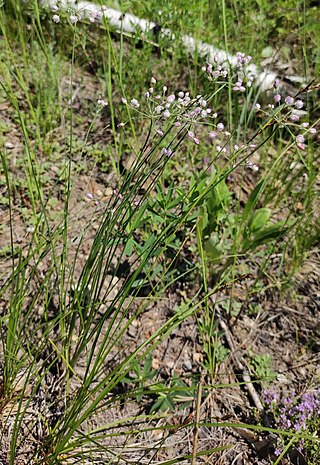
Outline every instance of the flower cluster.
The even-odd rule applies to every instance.
[[[247,87],[251,87],[254,79],[254,77],[249,71],[246,67],[251,61],[252,57],[241,52],[237,52],[236,57],[235,68],[237,73],[236,77],[236,81],[233,87],[233,91],[245,92]],[[216,66],[210,63],[206,63],[206,66],[202,67],[202,71],[205,72],[209,80],[215,80],[220,77],[221,78],[226,78],[228,74],[228,71],[225,66],[218,64],[218,57],[214,62]]]
[[[313,136],[317,134],[317,130],[314,126],[309,128],[310,124],[309,122],[300,122],[300,118],[306,115],[306,111],[303,111],[304,103],[301,99],[290,96],[287,96],[283,99],[279,89],[279,82],[276,80],[274,84],[275,94],[273,98],[275,104],[279,104],[279,111],[278,115],[281,115],[281,124],[288,124],[296,129],[300,129],[302,133],[296,135],[295,140],[297,148],[301,150],[306,150],[306,142],[307,136]],[[259,103],[255,103],[252,108],[256,111],[262,111],[268,114],[270,110],[274,110],[275,106],[274,104],[268,104],[266,108],[263,109]]]
[[[206,63],[206,66],[202,67],[202,71],[205,72],[210,80],[214,80],[220,77],[225,78],[227,77],[228,73],[227,69],[223,67],[220,65],[218,65],[214,68],[212,64],[210,63]]]
[[[298,432],[305,431],[312,433],[315,422],[319,422],[320,408],[320,390],[316,390],[304,393],[301,397],[298,397],[294,390],[282,397],[277,393],[272,390],[268,390],[263,392],[262,400],[269,411],[273,414],[276,428],[287,431]],[[283,444],[279,444],[275,454],[279,455],[283,449]],[[298,447],[301,452],[304,448],[306,444],[302,441],[300,441]]]
[[[137,111],[141,114],[154,122],[154,136],[163,138],[169,127],[176,129],[176,131],[185,131],[186,136],[196,145],[200,145],[200,138],[196,134],[197,127],[204,122],[221,133],[228,134],[224,129],[223,123],[216,124],[215,119],[219,116],[208,105],[207,100],[201,95],[192,98],[189,92],[179,91],[175,93],[168,93],[168,86],[162,86],[160,93],[156,91],[156,80],[153,76],[150,81],[150,85],[142,100],[134,98],[130,100],[123,97],[121,100],[123,104]],[[213,139],[216,134],[214,131],[208,131],[209,138]],[[166,147],[167,152],[165,154],[171,158],[172,152]],[[120,127],[124,125],[123,122]]]
[[[241,52],[237,52],[236,55],[237,62],[237,66],[238,68],[242,68],[247,65],[249,64],[252,59],[253,58],[249,55],[245,55],[245,53]]]

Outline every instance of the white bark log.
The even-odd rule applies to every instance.
[[[118,31],[122,30],[128,33],[133,33],[140,31],[146,34],[151,32],[156,26],[154,22],[139,18],[131,14],[125,14],[112,8],[106,7],[102,7],[93,3],[85,1],[65,0],[40,0],[40,5],[46,7],[52,7],[57,6],[61,9],[67,10],[72,14],[77,14],[80,20],[94,18],[96,23],[103,23],[103,16],[107,19],[111,27],[117,29]],[[193,56],[196,52],[209,63],[235,67],[237,63],[236,56],[231,55],[222,50],[216,48],[211,45],[195,39],[188,35],[184,35],[181,39],[184,46],[188,52]],[[272,88],[274,82],[278,74],[266,69],[261,71],[255,64],[248,64],[245,68],[247,74],[253,76],[256,84],[264,91]],[[168,29],[160,29],[159,34],[164,37],[169,37],[174,40],[174,33]]]

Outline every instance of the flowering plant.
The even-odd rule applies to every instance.
[[[318,445],[318,433],[320,425],[320,389],[306,392],[299,397],[294,390],[282,396],[271,389],[263,392],[263,400],[266,407],[267,411],[271,413],[274,419],[275,425],[278,429],[294,433],[307,433],[306,436],[313,436],[315,440],[304,438],[299,440],[297,447],[298,451],[310,459],[309,465],[315,465],[319,463],[320,455],[320,451]],[[279,456],[284,449],[285,444],[282,438],[278,443],[275,454]]]

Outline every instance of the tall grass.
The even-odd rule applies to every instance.
[[[255,263],[256,282],[268,268],[270,254],[280,253],[284,263],[280,278],[284,280],[290,273],[287,258],[298,260],[314,245],[317,235],[304,239],[303,230],[310,221],[319,228],[314,208],[316,178],[318,174],[309,128],[303,129],[311,144],[302,149],[297,147],[296,136],[302,128],[290,122],[291,106],[282,103],[272,108],[253,109],[259,94],[248,88],[243,97],[232,90],[236,76],[213,80],[199,69],[182,82],[172,65],[181,60],[181,54],[164,55],[157,64],[149,44],[138,50],[125,42],[122,30],[117,43],[105,22],[103,31],[93,33],[88,25],[70,24],[70,11],[65,18],[62,12],[59,26],[50,25],[51,15],[40,12],[36,1],[28,4],[28,16],[17,2],[10,2],[1,9],[0,26],[3,40],[1,71],[1,99],[7,102],[21,140],[19,176],[23,176],[23,184],[17,183],[12,158],[3,139],[1,143],[1,182],[5,190],[7,224],[4,228],[7,254],[1,274],[1,356],[0,409],[4,419],[0,441],[7,441],[6,460],[13,465],[30,445],[29,458],[36,463],[83,463],[87,460],[114,463],[145,456],[152,463],[153,448],[159,449],[166,443],[164,438],[153,445],[152,435],[157,429],[174,432],[177,427],[157,423],[184,401],[196,402],[197,383],[202,383],[203,377],[159,381],[146,369],[142,376],[139,371],[152,352],[189,317],[197,322],[205,358],[198,371],[207,377],[202,396],[221,386],[216,382],[217,366],[223,357],[215,311],[220,305],[211,296],[242,278],[251,263]],[[112,161],[107,161],[116,173],[110,182],[111,193],[102,200],[89,190],[79,206],[73,207],[79,173],[74,161],[86,148],[91,132],[94,136],[95,118],[83,132],[85,143],[78,150],[75,135],[77,124],[87,126],[78,117],[73,104],[75,77],[82,59],[81,50],[100,59],[98,72],[103,81],[101,93],[109,105],[95,108],[96,116],[109,110]],[[191,292],[175,302],[170,316],[156,326],[152,334],[133,341],[128,348],[128,333],[143,315],[151,301],[156,305],[182,281],[188,279],[194,283]],[[231,195],[230,180],[241,184],[246,172],[259,167],[254,186],[244,206]],[[43,166],[51,156],[60,169],[57,180],[47,186]],[[208,101],[218,116],[200,119],[191,113],[200,105],[206,109]],[[164,115],[165,107],[157,112],[157,93],[162,103],[175,93],[169,116]],[[134,411],[114,420],[113,411],[131,402]],[[53,220],[51,199],[61,185],[59,210]],[[65,63],[68,74],[68,93],[63,96],[61,63]],[[203,426],[236,428],[243,425],[202,421]],[[195,97],[185,101],[186,85],[191,82],[196,89]],[[177,463],[197,456],[196,446],[191,454],[161,463]],[[225,45],[229,41],[226,5],[223,1]],[[138,400],[152,399],[151,409],[140,409]],[[51,136],[56,130],[59,135],[60,154],[54,154],[57,147]],[[292,443],[310,434],[287,433]],[[281,430],[245,425],[249,428],[285,434]],[[227,445],[200,452],[208,455],[223,450]],[[190,430],[201,425],[190,421],[180,427]],[[22,239],[16,239],[17,226],[27,232]],[[133,159],[127,167],[123,166],[125,152]],[[143,451],[139,444],[143,437],[150,441]],[[178,90],[184,91],[183,104],[178,104]],[[24,226],[19,209],[27,207]],[[297,213],[295,205],[303,199],[304,208]],[[152,76],[160,76],[167,71],[167,76],[153,83]],[[124,261],[130,261],[129,269],[122,271]],[[87,222],[77,224],[84,214]],[[185,257],[190,250],[192,264]],[[260,161],[252,162],[259,152]]]

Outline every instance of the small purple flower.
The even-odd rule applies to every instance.
[[[285,103],[290,106],[293,105],[294,101],[294,98],[290,96],[287,96],[285,99]]]
[[[101,21],[102,17],[103,16],[101,11],[98,11],[94,12],[93,16],[95,21]]]
[[[280,456],[280,455],[282,452],[283,451],[279,448],[276,448],[274,452],[274,453],[276,456]]]
[[[140,106],[139,102],[135,99],[132,99],[130,103],[130,105],[134,108],[139,108]]]
[[[279,402],[279,394],[277,393],[272,389],[268,390],[264,390],[262,393],[262,398],[263,402],[267,405],[271,405],[274,402]]]
[[[313,127],[309,129],[309,133],[313,135],[315,135],[317,133],[317,129]]]
[[[173,151],[170,148],[166,149],[168,148],[163,148],[161,152],[163,156],[164,155],[167,156],[169,158],[173,156],[174,155]]]
[[[274,101],[277,103],[280,103],[281,99],[281,95],[280,94],[276,94],[274,97]]]
[[[217,144],[216,149],[220,154],[220,152],[222,153],[226,153],[226,149],[224,146],[223,148],[218,145]]]
[[[166,119],[170,118],[171,115],[169,110],[165,110],[162,115],[165,119]]]
[[[167,102],[171,104],[175,99],[175,95],[173,94],[172,94],[167,97]]]
[[[210,139],[214,139],[216,136],[217,135],[215,131],[210,131],[209,133],[209,137]]]
[[[295,105],[296,108],[298,109],[302,109],[304,105],[302,100],[296,100]]]
[[[304,143],[305,137],[304,139],[304,135],[300,134],[301,135],[297,135],[296,138],[296,142],[300,144]]]
[[[224,129],[224,124],[223,123],[219,123],[217,124],[217,128],[219,131],[223,131]]]
[[[72,15],[69,17],[71,24],[76,24],[78,22],[79,18],[79,17],[75,15]]]
[[[191,113],[192,116],[199,116],[197,115],[201,114],[202,110],[201,107],[196,107]]]
[[[60,19],[59,15],[55,14],[55,16],[54,14],[52,18],[53,22],[55,22],[57,25],[60,21]]]
[[[89,200],[93,200],[94,198],[93,194],[91,193],[87,193],[86,196]]]
[[[297,114],[293,113],[292,115],[291,113],[290,120],[293,122],[298,122],[300,117]]]

